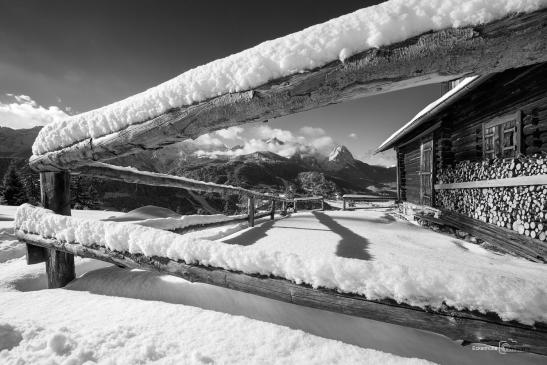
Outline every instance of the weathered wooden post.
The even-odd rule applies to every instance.
[[[248,199],[248,219],[249,225],[250,227],[254,227],[255,206],[255,197],[253,196],[249,196]]]
[[[57,214],[71,216],[70,199],[70,175],[68,171],[62,172],[40,172],[41,196],[41,201],[43,206]],[[74,255],[47,248],[46,270],[48,278],[48,288],[58,288],[63,287],[75,278]]]
[[[399,151],[398,147],[395,148],[396,164],[396,182],[397,200],[397,204],[401,203],[401,177],[400,170],[399,155]]]
[[[346,210],[346,201],[345,197],[342,197],[343,201],[343,210]]]
[[[274,200],[271,201],[271,206],[270,219],[273,220],[274,220],[275,215],[276,201]]]

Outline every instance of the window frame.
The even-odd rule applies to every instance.
[[[516,157],[521,154],[522,141],[521,140],[522,131],[521,118],[521,112],[519,109],[517,112],[505,114],[505,115],[495,118],[488,122],[483,123],[482,128],[482,153],[484,161],[489,158],[500,158],[507,159]],[[513,145],[510,147],[504,147],[503,144],[504,135],[508,130],[502,130],[501,127],[506,123],[515,119],[515,124],[513,132]],[[487,137],[494,137],[493,149],[487,150]],[[508,157],[504,157],[504,150],[515,150],[514,156]],[[486,134],[486,130],[493,127],[497,127],[494,134]],[[498,147],[496,146],[495,140],[499,141]],[[487,157],[490,153],[494,157]]]

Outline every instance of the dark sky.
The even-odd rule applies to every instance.
[[[179,1],[95,0],[91,1],[51,0],[0,0],[0,95],[7,93],[28,95],[40,105],[70,107],[79,113],[108,104],[158,84],[191,68],[245,49],[267,40],[286,35],[304,28],[379,2],[375,1],[312,1],[308,0],[244,1]],[[423,107],[439,96],[439,88],[434,85],[359,100],[271,121],[271,126],[296,131],[304,125],[321,127],[338,142],[346,144],[359,158],[368,153]],[[357,133],[358,139],[347,138],[350,133]]]

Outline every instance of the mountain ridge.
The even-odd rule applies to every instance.
[[[245,154],[235,153],[243,148],[226,148],[227,153],[223,155],[210,155],[198,156],[184,145],[173,145],[157,151],[145,151],[136,155],[121,157],[108,162],[122,166],[131,166],[143,170],[189,177],[200,180],[240,186],[268,192],[284,192],[292,189],[297,191],[309,173],[318,174],[334,186],[334,190],[339,193],[362,193],[373,194],[379,191],[391,193],[395,180],[395,169],[367,164],[354,158],[348,148],[342,145],[336,145],[328,155],[322,155],[308,145],[297,149],[291,157],[285,157],[271,151],[257,151]],[[0,176],[2,176],[10,159],[17,159],[21,161],[30,157],[32,144],[41,127],[16,130],[0,126],[0,157],[5,157],[0,165]],[[270,145],[284,145],[285,142],[275,137],[263,141]],[[110,191],[107,196],[113,196]]]

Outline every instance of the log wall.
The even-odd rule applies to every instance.
[[[510,70],[494,75],[476,89],[456,102],[447,110],[430,122],[433,123],[442,120],[442,126],[436,133],[437,169],[443,169],[464,161],[470,161],[474,162],[483,160],[483,125],[499,117],[520,113],[521,123],[520,150],[522,154],[531,155],[542,151],[547,152],[547,89],[544,84],[547,79],[547,64],[543,63],[537,65]]]
[[[398,155],[400,170],[399,169],[400,177],[401,200],[416,204],[420,204],[420,174],[419,176],[420,168],[420,143],[417,141],[401,147],[400,146]]]

